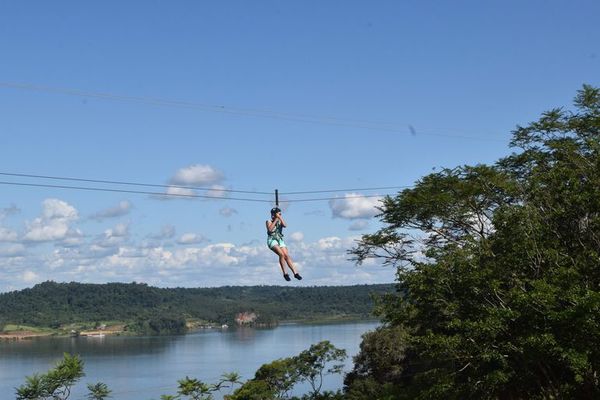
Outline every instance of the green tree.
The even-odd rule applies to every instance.
[[[361,392],[369,398],[389,398],[390,393],[396,393],[396,398],[439,399],[465,398],[502,399],[599,398],[600,394],[600,268],[600,90],[585,85],[576,95],[574,110],[555,109],[543,114],[539,120],[515,130],[511,144],[518,151],[492,165],[463,166],[438,172],[422,178],[415,187],[383,200],[380,217],[385,226],[374,234],[364,236],[352,253],[358,263],[373,257],[398,268],[397,294],[383,297],[375,308],[386,324],[378,333],[365,339],[353,371],[347,379],[346,393],[358,399]],[[391,353],[385,344],[398,343]]]
[[[301,381],[306,381],[311,385],[312,391],[311,395],[316,398],[319,394],[323,383],[323,379],[325,375],[334,374],[341,374],[344,366],[343,361],[347,358],[346,351],[342,349],[338,349],[328,341],[323,341],[313,345],[307,350],[303,351],[297,356],[294,359],[295,366]]]
[[[342,395],[329,392],[321,394],[320,391],[324,376],[330,374],[338,374],[342,372],[343,364],[338,364],[346,358],[345,350],[336,348],[328,340],[313,345],[308,349],[296,356],[277,360],[263,365],[256,371],[254,379],[247,381],[227,399],[232,400],[257,400],[290,399],[290,392],[297,383],[308,381],[313,390],[310,394],[304,396],[305,399],[337,399]]]
[[[87,396],[88,400],[103,400],[110,397],[111,391],[106,384],[102,383],[103,382],[99,382],[95,384],[88,384],[87,387],[89,392]]]
[[[83,361],[76,355],[72,355],[65,353],[63,359],[56,364],[56,366],[45,374],[32,376],[26,378],[26,384],[21,386],[16,390],[17,400],[38,400],[42,399],[63,400],[67,399],[70,395],[72,386],[82,377],[85,375],[83,371]]]
[[[235,372],[228,372],[230,373],[225,373],[221,376],[221,380],[218,386],[220,388],[224,388],[229,387],[230,389],[230,394],[233,389],[235,385],[242,384],[241,380],[241,376],[239,373]]]
[[[178,381],[179,386],[178,393],[181,396],[187,396],[193,400],[212,400],[213,398],[212,392],[213,392],[219,389],[207,384],[198,380],[198,379],[186,377],[185,379]]]

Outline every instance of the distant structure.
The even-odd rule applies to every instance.
[[[256,320],[257,319],[257,315],[253,312],[243,312],[236,315],[235,321],[238,325],[242,326],[243,325],[253,324]]]

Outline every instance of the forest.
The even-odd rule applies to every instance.
[[[372,314],[373,304],[372,296],[393,291],[393,285],[368,285],[317,287],[302,287],[260,286],[204,288],[159,288],[140,283],[109,283],[105,284],[61,283],[48,281],[27,289],[0,294],[0,325],[12,324],[55,328],[72,323],[108,321],[120,321],[128,323],[133,330],[145,333],[183,333],[182,321],[193,319],[216,324],[232,324],[236,315],[242,312],[254,312],[257,316],[256,323],[273,324],[282,321],[300,321],[334,319],[356,319],[375,318]]]

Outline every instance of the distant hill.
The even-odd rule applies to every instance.
[[[197,319],[215,323],[232,323],[237,314],[243,312],[254,312],[259,318],[258,322],[269,323],[294,320],[312,320],[372,317],[373,302],[371,296],[392,292],[394,284],[317,287],[295,287],[267,286],[203,288],[159,288],[140,283],[112,283],[104,284],[60,283],[48,281],[27,289],[0,294],[0,326],[9,323],[35,326],[54,327],[70,323],[101,321],[132,321],[167,316],[179,319]]]

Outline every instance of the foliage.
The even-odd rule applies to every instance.
[[[342,349],[338,349],[328,341],[323,341],[311,346],[308,350],[302,351],[299,355],[295,357],[295,365],[301,381],[307,381],[311,386],[312,390],[312,395],[315,396],[319,394],[322,386],[324,375],[333,374],[342,374],[344,364],[340,363],[346,359],[346,351]],[[337,364],[329,365],[334,362],[338,362]]]
[[[365,318],[371,316],[372,306],[371,293],[379,294],[393,291],[393,285],[363,285],[332,287],[291,287],[269,286],[205,288],[192,289],[184,288],[157,288],[137,283],[125,284],[121,283],[93,284],[44,282],[28,289],[0,294],[0,322],[38,326],[57,326],[72,323],[107,321],[134,321],[130,329],[146,332],[165,332],[171,330],[179,331],[181,327],[177,322],[170,326],[167,319],[173,322],[184,319],[197,319],[222,324],[232,324],[236,315],[241,312],[255,312],[258,316],[257,323],[268,324],[283,320],[299,320],[341,318]]]
[[[95,384],[88,384],[87,387],[89,392],[87,396],[88,400],[103,400],[110,397],[111,391],[106,384],[102,383],[103,382],[99,382]]]
[[[241,386],[233,395],[228,397],[229,400],[252,400],[285,399],[289,398],[289,393],[297,383],[307,381],[313,389],[312,393],[305,395],[305,399],[339,399],[342,394],[327,392],[321,394],[320,392],[324,375],[341,373],[343,364],[330,364],[343,361],[346,357],[346,351],[333,346],[328,340],[312,345],[308,350],[302,351],[298,356],[280,359],[263,365],[256,371],[254,379],[248,381]]]
[[[231,387],[232,389],[235,384],[241,384],[239,374],[235,372],[222,374],[220,381],[215,384],[207,384],[195,378],[187,377],[178,381],[178,391],[176,395],[162,395],[160,400],[177,400],[185,398],[188,398],[192,400],[210,400],[214,399],[213,393],[217,392],[224,388]]]
[[[398,268],[397,294],[383,297],[376,310],[386,323],[385,327],[365,337],[353,371],[346,379],[346,393],[349,398],[379,398],[452,399],[456,398],[503,399],[600,398],[600,270],[598,266],[600,259],[600,90],[585,85],[575,98],[575,110],[555,109],[544,113],[538,121],[516,129],[511,144],[521,150],[490,165],[463,166],[430,174],[419,181],[416,186],[384,200],[380,217],[385,226],[376,233],[364,236],[352,253],[358,263],[374,256]]]
[[[44,399],[61,400],[65,400],[70,396],[71,388],[83,375],[83,361],[76,355],[70,355],[65,353],[63,359],[56,364],[56,366],[45,374],[39,375],[35,375],[26,378],[26,384],[21,386],[16,390],[17,400],[40,400]]]
[[[133,323],[127,326],[128,331],[146,335],[164,335],[183,334],[187,331],[185,318],[181,317],[168,315],[163,315],[152,316],[151,318],[138,319]]]

